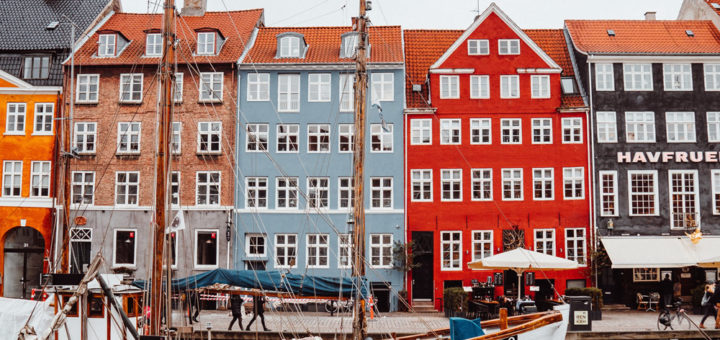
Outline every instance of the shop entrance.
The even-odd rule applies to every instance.
[[[45,246],[44,239],[41,233],[30,227],[16,227],[7,232],[4,247],[4,286],[3,296],[11,298],[31,298],[31,289],[39,287],[40,279],[43,269],[43,258]]]

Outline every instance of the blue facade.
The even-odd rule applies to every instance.
[[[320,65],[284,64],[239,65],[239,111],[237,131],[236,234],[234,252],[234,264],[237,269],[264,268],[269,269],[289,269],[292,273],[325,276],[351,276],[351,268],[341,265],[341,251],[339,234],[352,234],[347,222],[352,210],[341,206],[340,179],[353,177],[352,152],[340,150],[340,129],[353,123],[353,111],[340,111],[341,74],[353,74],[353,63]],[[404,73],[403,64],[369,65],[367,112],[365,184],[367,280],[374,289],[390,284],[389,303],[391,311],[397,308],[397,292],[403,289],[403,273],[392,268],[393,246],[396,241],[405,242],[404,210],[403,143]],[[299,75],[299,111],[283,112],[284,105],[279,102],[279,77],[289,74]],[[330,101],[317,102],[309,100],[309,78],[314,74],[330,74]],[[392,77],[392,99],[380,102],[382,113],[375,105],[371,95],[373,73],[382,73],[385,81]],[[309,140],[310,126],[316,124],[329,124],[329,152],[312,152]],[[277,144],[288,145],[279,141],[279,123],[297,126],[297,152],[282,152]],[[372,125],[386,135],[392,130],[392,151],[373,152]],[[319,186],[324,189],[327,183],[327,208],[310,208],[311,197],[325,197],[324,194],[314,195],[309,177],[320,177]],[[248,93],[248,76],[269,80],[269,90],[260,95]],[[288,208],[288,197],[294,197],[292,193],[277,191],[293,185],[292,178],[297,178],[297,206]],[[391,207],[373,208],[373,183],[377,194],[391,196],[391,202],[376,199],[374,204]],[[296,259],[283,255],[287,250],[282,245],[293,241],[296,247]],[[267,139],[266,151],[257,151],[259,145],[255,141]],[[261,130],[260,134],[248,133],[248,129],[255,131]],[[320,245],[309,250],[311,243]],[[256,96],[258,100],[249,100],[249,96]],[[259,88],[253,84],[252,91]],[[263,133],[267,125],[267,136]]]

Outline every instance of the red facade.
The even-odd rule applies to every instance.
[[[433,298],[436,308],[440,308],[443,289],[450,286],[471,286],[471,280],[486,281],[493,271],[467,270],[467,263],[476,258],[514,248],[508,245],[509,237],[524,232],[524,248],[585,262],[581,269],[553,272],[534,272],[535,280],[550,279],[559,293],[563,293],[569,280],[578,285],[589,283],[587,266],[590,243],[589,215],[588,138],[586,115],[582,99],[578,94],[561,90],[561,77],[570,85],[574,85],[574,76],[562,30],[520,30],[493,4],[467,31],[405,31],[406,58],[408,73],[408,108],[406,116],[407,239],[416,243],[416,259],[423,264],[408,277],[408,293],[414,300]],[[501,98],[501,76],[518,76],[518,98]],[[496,285],[495,294],[516,293],[517,278],[509,274],[504,276],[503,285]],[[487,81],[473,78],[481,86],[471,89],[471,76],[487,76]],[[430,143],[426,141],[427,132],[422,124],[431,124]],[[512,80],[507,80],[505,96],[512,93]],[[537,80],[533,95],[532,76],[548,76]],[[516,54],[500,54],[500,39],[515,42],[503,42],[503,52]],[[540,189],[537,198],[535,179],[542,180]],[[541,228],[544,243],[535,244]],[[431,182],[431,198],[426,191],[427,182]],[[488,43],[473,42],[470,48],[467,40],[482,40]],[[459,137],[455,130],[458,119],[460,124]],[[524,294],[533,295],[527,286]],[[432,271],[427,267],[432,257]],[[566,235],[574,237],[566,243]],[[489,118],[489,137],[486,129]],[[470,55],[471,50],[481,55]]]

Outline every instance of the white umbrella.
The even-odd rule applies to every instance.
[[[469,269],[479,269],[514,270],[518,275],[518,298],[521,297],[520,285],[521,285],[522,274],[525,270],[532,269],[552,270],[573,269],[578,268],[578,262],[562,258],[520,248],[516,249],[492,256],[476,261],[468,263]]]

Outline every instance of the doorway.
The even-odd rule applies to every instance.
[[[390,289],[385,282],[371,282],[371,290],[374,297],[375,308],[376,308],[378,312],[390,312]]]
[[[433,260],[434,238],[433,232],[412,232],[412,239],[414,243],[413,250],[413,262],[420,266],[412,269],[412,300],[421,300],[432,301],[433,297],[433,281],[434,275]]]
[[[535,294],[535,300],[539,311],[545,311],[551,309],[551,304],[547,301],[553,299],[555,292],[554,287],[555,279],[540,279],[535,281],[536,286],[538,286],[538,290]]]
[[[43,269],[43,258],[45,247],[45,243],[42,234],[33,228],[29,227],[16,227],[7,232],[4,247],[4,286],[3,296],[11,298],[31,298],[31,289],[39,287],[40,279]]]
[[[511,270],[504,270],[504,290],[505,296],[517,298],[518,294],[518,275],[515,271]],[[524,280],[520,280],[520,292],[524,293]]]

